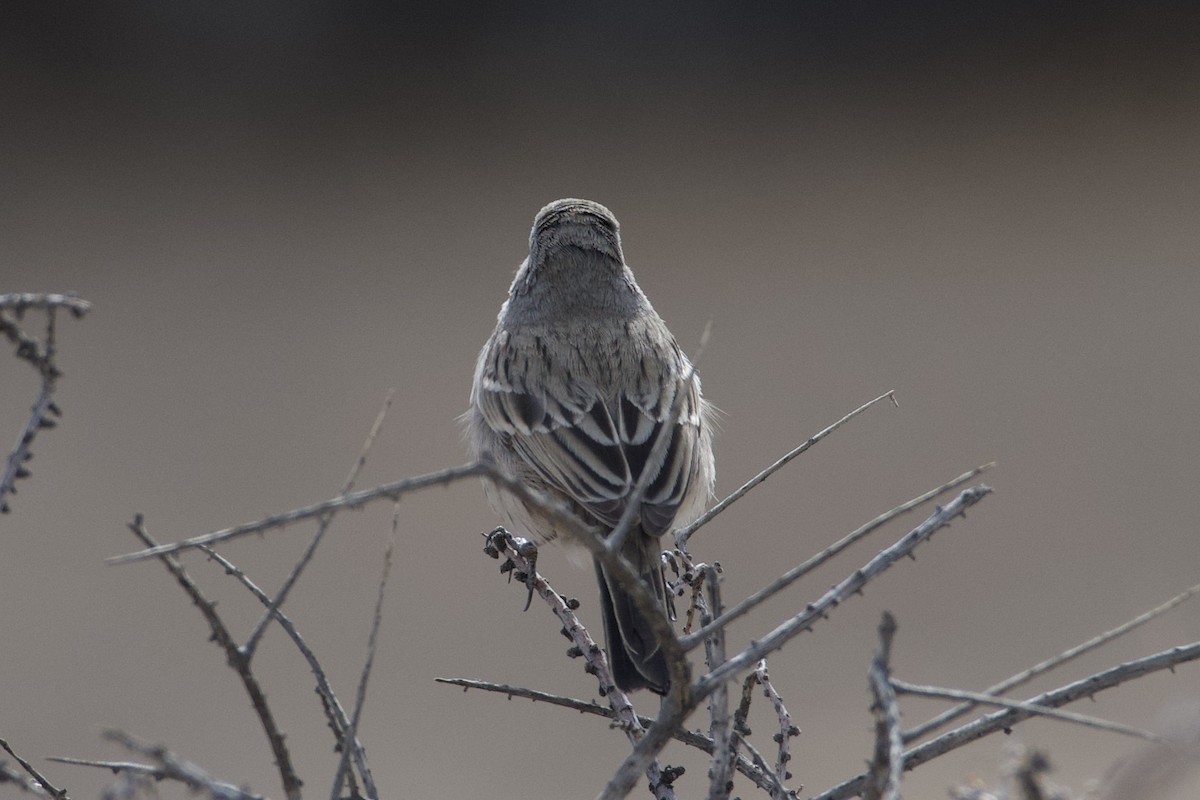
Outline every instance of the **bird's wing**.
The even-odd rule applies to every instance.
[[[601,521],[613,526],[623,513],[628,496],[645,468],[655,471],[641,505],[642,524],[647,533],[658,535],[669,529],[696,472],[697,444],[701,410],[698,381],[688,379],[691,368],[675,346],[666,354],[646,353],[626,384],[614,392],[602,392],[592,377],[546,359],[536,340],[517,342],[502,332],[495,337],[481,360],[476,383],[476,403],[486,424],[552,486],[568,495]],[[662,459],[649,463],[655,441],[672,412],[672,404],[683,389],[679,413]]]

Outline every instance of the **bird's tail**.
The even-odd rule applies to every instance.
[[[616,685],[625,692],[644,687],[659,694],[666,694],[670,684],[666,659],[654,636],[649,622],[629,595],[597,560],[596,567],[609,661]],[[660,612],[666,617],[665,589],[659,564],[657,539],[635,529],[630,531],[624,543],[623,554],[630,562],[657,599]]]

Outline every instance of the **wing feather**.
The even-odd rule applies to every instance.
[[[543,357],[548,350],[544,342],[515,341],[507,332],[496,336],[482,359],[476,385],[477,405],[486,424],[503,439],[550,485],[560,490],[605,524],[614,525],[623,513],[628,496],[646,468],[655,472],[641,505],[641,521],[646,533],[657,536],[669,530],[697,475],[699,454],[697,443],[703,422],[698,382],[685,380],[690,367],[674,343],[667,353],[645,352],[629,381],[605,393],[578,358],[563,366]],[[664,455],[651,464],[652,452],[679,391],[684,391],[678,420],[672,427]],[[540,354],[541,358],[528,357],[529,352]]]

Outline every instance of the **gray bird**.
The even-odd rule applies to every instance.
[[[621,552],[654,593],[666,615],[665,594],[659,559],[659,536],[698,517],[710,497],[714,478],[710,410],[685,355],[638,285],[622,254],[618,222],[606,207],[583,199],[563,199],[545,206],[534,219],[528,256],[518,270],[493,332],[478,357],[467,420],[470,445],[477,458],[489,458],[509,476],[569,507],[582,523],[608,535],[618,523],[643,472],[652,475]],[[669,689],[668,667],[647,620],[615,579],[597,562],[600,598],[611,667],[616,684],[624,691],[644,687],[661,694]],[[519,499],[484,482],[489,501],[510,527],[544,541],[556,538],[554,523]],[[672,426],[664,455],[651,462],[653,446],[681,391],[677,423]]]

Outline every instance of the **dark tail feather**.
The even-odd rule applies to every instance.
[[[616,685],[625,692],[644,687],[659,694],[666,694],[670,684],[666,660],[654,637],[649,623],[630,597],[615,580],[611,580],[600,563],[596,562],[597,573],[609,661]],[[624,548],[626,557],[639,572],[644,582],[652,589],[665,616],[665,590],[658,564],[656,540],[635,529],[630,532]]]

